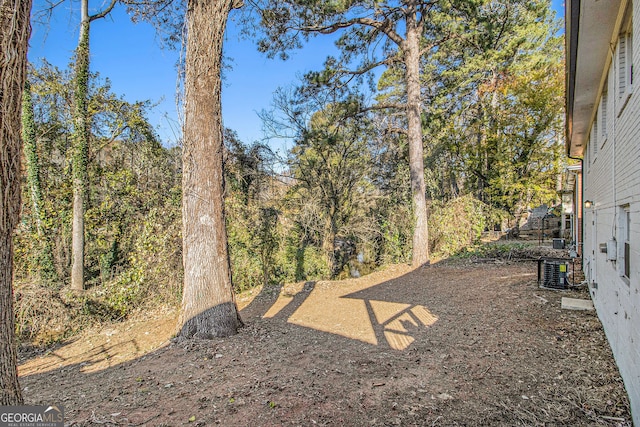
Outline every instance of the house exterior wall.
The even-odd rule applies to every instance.
[[[576,242],[576,248],[578,256],[582,257],[583,253],[583,208],[582,210],[583,202],[583,186],[582,171],[577,176],[575,184],[574,194],[573,198],[574,202],[574,224],[573,226],[574,238]]]
[[[591,132],[584,154],[583,173],[584,199],[594,201],[593,207],[583,210],[583,266],[593,301],[606,333],[629,395],[635,425],[640,425],[640,84],[636,83],[630,95],[620,96],[618,45],[608,69],[603,71],[604,83],[600,98],[595,104]],[[640,70],[640,24],[636,24],[631,33],[633,50],[632,61],[636,70]],[[640,0],[636,0],[627,12],[633,14],[631,24],[640,22]],[[624,261],[625,241],[629,243],[629,270],[626,278]],[[602,96],[606,96],[606,119],[602,119]],[[603,253],[599,246],[611,241],[608,253]]]

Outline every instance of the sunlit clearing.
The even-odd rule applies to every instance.
[[[371,300],[370,303],[376,318],[375,320],[380,324],[383,324],[396,316],[411,306],[410,304],[394,303],[387,302],[383,301],[379,301]]]
[[[395,350],[403,350],[416,340],[418,334],[436,322],[438,318],[422,305],[363,299],[349,294],[360,289],[355,281],[345,286],[334,285],[326,286],[318,286],[309,293],[302,291],[293,297],[289,294],[282,294],[263,317],[268,318],[284,316],[289,323],[375,345],[385,344]]]
[[[336,294],[330,289],[321,289],[316,288],[293,314],[289,318],[287,322],[325,332],[331,333],[372,344],[378,344],[376,334],[370,321],[367,309],[364,301],[352,299],[342,299],[340,294]]]
[[[404,350],[416,339],[412,336],[412,332],[419,332],[421,328],[430,326],[436,322],[437,318],[428,311],[425,307],[418,305],[412,307],[406,304],[390,303],[382,301],[369,301],[372,307],[379,325],[384,328],[384,335],[390,347],[396,350]]]
[[[133,360],[167,345],[175,329],[177,313],[170,313],[165,317],[148,321],[131,322],[114,325],[106,330],[96,331],[92,334],[88,333],[69,342],[62,346],[49,351],[43,355],[31,358],[18,367],[20,376],[24,376],[41,373],[66,367],[88,373],[99,371]]]
[[[293,301],[293,296],[289,295],[285,295],[281,294],[274,304],[270,308],[263,316],[263,318],[271,318],[275,316],[284,308]]]
[[[411,336],[406,334],[402,334],[390,331],[385,330],[384,335],[390,347],[395,350],[403,350],[409,346],[415,339]]]

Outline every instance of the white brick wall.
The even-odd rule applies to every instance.
[[[584,211],[584,259],[585,271],[590,282],[592,299],[602,322],[629,395],[635,425],[640,425],[640,112],[640,25],[636,23],[633,33],[633,62],[637,77],[634,90],[619,117],[620,105],[615,84],[616,60],[608,71],[609,76],[608,89],[607,139],[605,143],[599,137],[597,155],[593,155],[593,147],[588,145],[589,156],[585,155],[584,170],[584,200],[595,201],[594,209]],[[628,281],[619,276],[622,269],[620,263],[605,260],[607,255],[599,252],[599,244],[619,237],[618,207],[629,205],[630,224],[630,276]],[[633,22],[640,23],[640,0],[633,4]],[[597,282],[597,290],[593,284]]]

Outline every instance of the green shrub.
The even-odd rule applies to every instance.
[[[497,241],[499,242],[480,244],[467,247],[455,254],[455,258],[508,258],[513,255],[518,255],[528,252],[526,251],[536,244],[534,242]]]
[[[429,220],[430,244],[432,252],[435,256],[442,257],[453,255],[462,249],[473,245],[479,241],[488,223],[487,216],[488,206],[472,196],[468,195],[445,202],[435,202],[431,205]]]
[[[126,318],[134,309],[141,306],[145,297],[144,287],[145,279],[144,272],[137,268],[130,268],[118,276],[116,280],[101,287],[98,294],[101,298],[108,309],[109,313],[113,313],[114,317],[118,319]]]

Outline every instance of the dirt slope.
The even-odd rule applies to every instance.
[[[209,341],[170,342],[176,313],[163,313],[146,320],[130,321],[84,335],[43,355],[24,359],[20,367],[21,379],[28,404],[63,404],[68,425],[136,426],[219,425],[229,426],[332,425],[336,426],[397,425],[418,426],[631,425],[627,397],[596,313],[560,310],[561,296],[589,298],[585,291],[557,292],[537,288],[535,262],[506,264],[436,265],[415,270],[399,265],[360,279],[337,282],[319,282],[264,289],[257,296],[241,296],[242,315],[247,325],[237,336]]]

